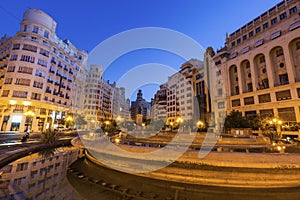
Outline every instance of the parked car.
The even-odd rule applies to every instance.
[[[53,130],[58,131],[60,132],[61,131],[66,131],[68,129],[63,126],[59,126],[57,127]]]

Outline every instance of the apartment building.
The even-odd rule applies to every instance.
[[[210,60],[208,64],[212,69],[216,69],[214,73],[210,75],[215,85],[215,90],[212,94],[213,100],[212,106],[216,109],[215,122],[217,126],[227,110],[227,114],[232,110],[239,110],[245,117],[250,117],[256,114],[270,114],[284,122],[300,122],[300,28],[300,2],[296,0],[284,0],[254,19],[232,33],[226,36],[225,48],[219,49],[215,54],[213,51],[207,52],[207,56],[211,56],[215,64],[215,66]]]
[[[24,13],[23,18],[20,24],[20,30],[12,37],[5,36],[1,38],[0,43],[0,125],[1,131],[23,131],[27,129],[35,131],[43,131],[48,128],[52,128],[56,126],[63,117],[69,112],[73,112],[74,109],[83,109],[83,101],[81,97],[85,80],[87,53],[76,48],[69,40],[60,40],[56,34],[56,22],[48,15],[42,11],[34,9],[29,9]]]
[[[150,114],[151,116],[151,120],[157,121],[160,120],[166,121],[167,115],[166,111],[167,101],[167,86],[166,84],[162,84],[161,86],[160,84],[160,89],[155,94],[153,99],[151,99],[151,110]]]

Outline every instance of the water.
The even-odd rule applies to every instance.
[[[87,159],[78,159],[78,149],[71,147],[63,147],[65,148],[50,149],[24,157],[9,164],[0,170],[0,199],[18,200],[26,199],[30,200],[41,199],[52,199],[59,200],[63,199],[78,200],[84,199],[91,200],[115,200],[134,199],[181,200],[198,200],[200,199],[237,200],[241,199],[246,200],[258,199],[271,200],[287,200],[299,199],[300,193],[300,188],[255,189],[220,187],[179,183],[168,181],[153,179],[124,173],[96,165]],[[287,175],[292,177],[292,174]]]
[[[20,200],[25,199],[71,199],[78,200],[82,199],[78,193],[73,189],[66,178],[67,170],[68,166],[78,159],[78,149],[71,147],[63,147],[65,148],[48,149],[22,158],[11,163],[0,169],[0,199]]]

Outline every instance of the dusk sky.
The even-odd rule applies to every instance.
[[[13,36],[19,29],[19,24],[26,9],[33,8],[39,9],[50,15],[57,23],[57,35],[62,39],[68,39],[78,48],[91,52],[94,47],[106,39],[120,32],[135,28],[144,27],[161,27],[175,30],[187,35],[195,40],[205,48],[211,45],[215,50],[224,45],[226,32],[230,33],[244,25],[273,6],[280,1],[276,0],[261,0],[243,1],[237,0],[219,1],[215,0],[213,1],[191,0],[187,1],[171,0],[157,1],[135,0],[122,1],[120,0],[101,1],[97,0],[77,1],[61,1],[54,0],[48,1],[28,0],[24,1],[10,0],[2,0],[0,3],[0,15],[1,19],[0,35],[8,34]],[[131,68],[135,66],[147,63],[159,63],[168,65],[178,70],[184,60],[174,55],[164,52],[152,50],[145,50],[130,53],[122,57],[112,64],[111,68],[105,75],[105,79],[109,79],[115,81],[123,74]],[[153,94],[149,88],[149,92],[144,95],[149,101]]]

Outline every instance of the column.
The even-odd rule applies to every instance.
[[[237,67],[238,82],[239,90],[239,94],[243,94],[243,86],[242,79],[241,70],[241,66],[236,65]]]
[[[300,110],[299,106],[294,106],[295,113],[296,117],[296,121],[299,122],[300,122]]]
[[[284,54],[285,62],[286,67],[289,80],[290,85],[291,83],[295,83],[295,68],[293,64],[291,55],[289,49],[288,44],[284,44],[286,45],[282,46]]]
[[[253,91],[257,91],[257,86],[256,88],[257,84],[257,75],[255,71],[255,65],[253,59],[255,58],[251,58],[250,60],[249,58],[250,65],[251,77],[253,89]]]
[[[271,62],[269,53],[264,53],[265,57],[266,67],[268,77],[269,85],[270,88],[274,87],[274,75],[272,67],[272,63]]]

